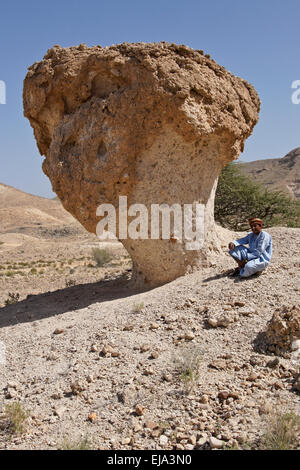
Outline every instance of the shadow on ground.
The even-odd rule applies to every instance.
[[[72,311],[80,310],[92,304],[105,302],[127,297],[150,290],[146,288],[136,289],[130,280],[130,274],[126,273],[119,277],[113,279],[100,281],[94,283],[82,284],[50,292],[34,295],[30,295],[22,301],[0,308],[0,328],[4,327],[38,320]]]

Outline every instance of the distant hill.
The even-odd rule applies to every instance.
[[[0,233],[15,232],[33,234],[43,234],[43,230],[48,230],[54,227],[63,229],[63,227],[72,226],[76,230],[81,228],[80,224],[65,210],[59,200],[49,199],[29,194],[13,187],[0,183]]]
[[[240,167],[244,174],[245,174],[255,181],[259,182],[268,188],[276,190],[281,190],[295,199],[300,200],[300,146],[290,152],[282,158],[275,158],[260,160],[244,163],[239,163]]]

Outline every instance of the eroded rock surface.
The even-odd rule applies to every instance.
[[[282,355],[286,353],[291,352],[293,343],[300,339],[300,309],[296,306],[291,307],[284,307],[275,311],[272,318],[268,324],[265,336],[266,345],[268,350],[277,354]]]
[[[200,250],[188,250],[187,239],[173,236],[168,240],[121,240],[133,259],[135,280],[155,285],[170,281],[196,267],[205,265],[215,251],[220,249],[220,238],[215,227],[213,214],[214,196],[218,174],[226,163],[237,158],[258,119],[259,99],[253,87],[244,80],[234,76],[200,51],[195,51],[185,46],[163,42],[156,44],[123,44],[104,48],[97,46],[90,48],[84,45],[64,49],[57,45],[49,50],[41,62],[37,62],[30,67],[24,83],[24,113],[32,125],[40,153],[46,157],[43,163],[43,170],[50,179],[54,190],[67,210],[89,231],[95,233],[100,218],[96,216],[96,208],[103,203],[111,203],[118,209],[120,195],[127,196],[128,206],[134,203],[144,204],[150,210],[151,204],[193,204],[193,216],[195,220],[197,203],[204,204],[204,244]]]

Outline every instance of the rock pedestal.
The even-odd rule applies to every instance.
[[[120,239],[132,257],[135,281],[152,285],[157,285],[170,281],[194,268],[205,265],[214,251],[220,248],[213,215],[214,197],[219,172],[226,163],[237,158],[258,119],[259,99],[253,87],[244,80],[231,74],[201,51],[196,51],[184,46],[164,42],[156,44],[123,44],[104,48],[97,46],[90,48],[84,45],[67,48],[56,46],[49,50],[41,62],[37,62],[30,67],[24,82],[24,115],[30,120],[40,153],[45,156],[42,169],[50,179],[54,190],[64,206],[88,231],[95,233],[100,218],[95,213],[99,205],[109,203],[116,207],[118,224],[119,196],[126,196],[128,207],[134,204],[143,204],[150,215],[152,204],[176,205],[177,209],[184,210],[184,204],[190,204],[194,225],[197,219],[202,228],[201,242],[191,247],[185,232],[182,237],[172,231],[169,239],[146,239]],[[200,213],[196,212],[197,204],[202,206]],[[147,231],[150,238],[150,222]]]

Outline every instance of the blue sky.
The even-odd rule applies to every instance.
[[[157,42],[163,40],[187,45],[196,49],[202,49],[233,73],[246,79],[256,87],[262,102],[260,120],[251,137],[247,140],[244,152],[240,158],[244,161],[283,156],[292,149],[300,146],[299,130],[300,118],[300,105],[293,104],[291,100],[292,91],[291,85],[294,80],[300,80],[299,39],[300,0],[206,0],[157,0],[147,1],[125,0],[105,1],[87,0],[83,1],[71,0],[44,2],[34,0],[12,1],[0,4],[0,79],[6,83],[6,105],[0,104],[0,181],[31,193],[49,197],[53,196],[50,183],[41,170],[42,158],[38,152],[29,122],[23,117],[22,96],[23,81],[29,65],[41,59],[49,48],[56,44],[66,47],[85,43],[90,46],[99,44],[103,46],[125,42]]]

